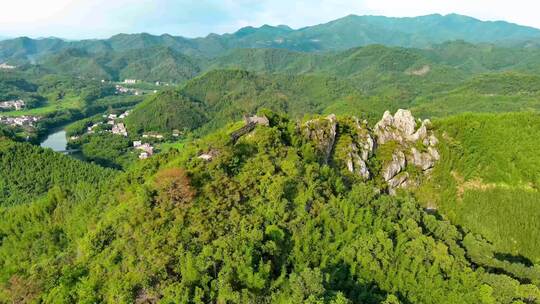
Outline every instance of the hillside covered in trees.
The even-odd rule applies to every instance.
[[[298,29],[282,26],[245,27],[234,33],[192,39],[168,35],[120,34],[107,39],[70,41],[54,38],[34,39],[23,37],[0,42],[0,101],[25,99],[25,109],[2,109],[0,117],[36,117],[35,125],[0,124],[0,303],[377,303],[386,304],[433,303],[540,304],[540,159],[538,155],[540,131],[540,30],[503,22],[485,22],[455,14],[404,18],[353,15],[325,24]],[[83,161],[32,145],[61,124],[69,141],[68,148],[79,150]]]
[[[525,262],[507,258],[479,234],[454,226],[448,221],[424,211],[416,199],[405,191],[391,197],[381,188],[379,162],[385,160],[385,153],[376,153],[368,165],[374,177],[368,181],[338,165],[344,155],[338,148],[328,157],[318,148],[323,137],[306,135],[326,127],[314,120],[299,122],[265,111],[271,125],[257,127],[251,134],[234,143],[227,140],[232,129],[222,129],[188,145],[185,149],[162,154],[92,188],[76,186],[55,187],[35,201],[16,207],[0,209],[2,242],[0,246],[0,299],[7,301],[113,302],[120,303],[144,302],[183,303],[225,302],[232,303],[440,303],[536,303],[540,300],[538,267]],[[357,135],[351,117],[339,117],[336,147],[347,146],[346,142]],[[214,157],[208,161],[197,156],[210,151]],[[450,132],[450,121],[436,128]],[[43,167],[54,166],[53,161]]]

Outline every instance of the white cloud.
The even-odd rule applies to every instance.
[[[540,19],[537,18],[537,13],[540,8],[540,3],[529,0],[454,0],[450,1],[446,0],[409,0],[405,1],[389,0],[384,1],[376,0],[364,0],[363,2],[366,8],[375,14],[400,17],[407,16],[415,16],[436,13],[444,14],[455,13],[471,16],[484,20],[503,20],[540,28]]]
[[[2,16],[0,20],[0,35],[19,36],[23,35],[36,36],[57,36],[71,38],[105,37],[120,32],[136,32],[167,33],[191,36],[199,36],[214,32],[221,33],[234,31],[241,27],[249,25],[258,26],[265,24],[286,24],[295,28],[322,23],[351,14],[372,14],[392,16],[415,16],[436,13],[459,13],[487,20],[505,20],[540,28],[540,20],[536,16],[540,5],[530,0],[451,0],[282,0],[88,0],[1,0]]]

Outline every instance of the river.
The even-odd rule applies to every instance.
[[[49,134],[45,140],[39,145],[44,148],[49,148],[57,152],[63,151],[62,152],[67,150],[67,144],[66,131],[63,129],[58,129],[53,133]]]

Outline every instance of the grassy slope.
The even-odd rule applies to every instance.
[[[537,153],[540,149],[538,139],[540,135],[540,115],[536,113],[510,113],[506,114],[465,114],[438,120],[436,124],[442,141],[442,162],[435,170],[432,179],[420,189],[417,194],[423,203],[437,206],[440,212],[462,226],[484,236],[496,246],[501,252],[524,256],[538,263],[540,258],[540,224],[537,220],[540,216],[540,158]]]

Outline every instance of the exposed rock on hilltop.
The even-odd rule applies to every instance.
[[[337,118],[333,113],[324,119],[311,120],[305,123],[303,129],[303,133],[305,137],[314,142],[317,149],[323,154],[325,162],[328,162],[332,152],[335,143],[337,132]]]
[[[410,174],[406,170],[408,165],[415,167],[424,173],[433,168],[435,164],[440,158],[439,153],[435,147],[439,142],[431,130],[431,122],[427,120],[416,122],[410,111],[399,109],[393,117],[388,111],[384,113],[382,120],[375,125],[374,130],[379,146],[387,145],[387,152],[391,153],[391,159],[383,160],[383,171],[382,175],[384,179],[388,184],[391,194],[396,189],[402,187],[406,187],[411,183]]]
[[[389,111],[384,113],[383,118],[371,130],[365,121],[361,122],[355,118],[348,118],[338,119],[334,114],[325,118],[310,120],[301,126],[302,135],[314,144],[326,163],[332,163],[345,168],[350,172],[359,176],[366,180],[376,177],[379,177],[386,182],[390,193],[395,193],[396,189],[415,185],[420,175],[428,174],[440,158],[437,148],[438,140],[431,130],[431,122],[427,120],[422,121],[416,120],[408,110],[398,110],[393,117]],[[377,162],[381,166],[375,166]]]

